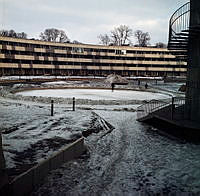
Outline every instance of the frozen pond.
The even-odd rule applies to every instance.
[[[75,97],[78,99],[82,99],[101,100],[143,100],[160,99],[169,98],[169,96],[158,93],[144,92],[140,91],[116,90],[115,89],[113,93],[111,90],[91,89],[49,89],[45,90],[37,90],[25,91],[17,93],[17,94],[25,96],[35,96],[40,97],[38,96],[45,97],[55,97],[70,98]]]

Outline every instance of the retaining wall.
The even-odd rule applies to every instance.
[[[49,171],[53,170],[59,167],[64,163],[73,159],[81,155],[86,149],[84,145],[84,138],[82,137],[73,143],[69,145],[52,156],[25,172],[14,179],[9,185],[9,195],[12,196],[21,196],[28,195],[36,186],[40,184],[45,177],[49,174]]]

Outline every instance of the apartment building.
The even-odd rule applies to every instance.
[[[81,44],[63,43],[47,42],[38,40],[22,39],[7,37],[0,37],[0,76],[5,75],[74,75],[87,76],[91,75],[100,76],[105,76],[113,73],[125,76],[176,76],[185,75],[187,70],[186,51],[182,51],[170,50],[161,48],[147,47],[117,46],[107,46],[99,45]]]

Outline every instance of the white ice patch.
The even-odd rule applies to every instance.
[[[169,96],[158,93],[145,92],[137,91],[116,90],[115,89],[113,93],[111,90],[89,89],[49,89],[47,90],[39,90],[25,91],[17,93],[17,95],[30,96],[53,97],[70,98],[74,97],[78,99],[82,99],[101,100],[143,100],[160,99],[169,98]]]
[[[46,82],[41,85],[48,85],[46,86],[51,85],[64,85],[69,83],[65,81],[57,81],[55,82]]]

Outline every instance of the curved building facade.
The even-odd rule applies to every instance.
[[[187,69],[186,56],[186,52],[159,48],[149,47],[116,46],[91,45],[87,44],[56,43],[36,40],[12,38],[10,37],[0,37],[0,75],[75,75],[86,76],[90,75],[103,76],[114,73],[124,76],[176,76],[185,75]]]

